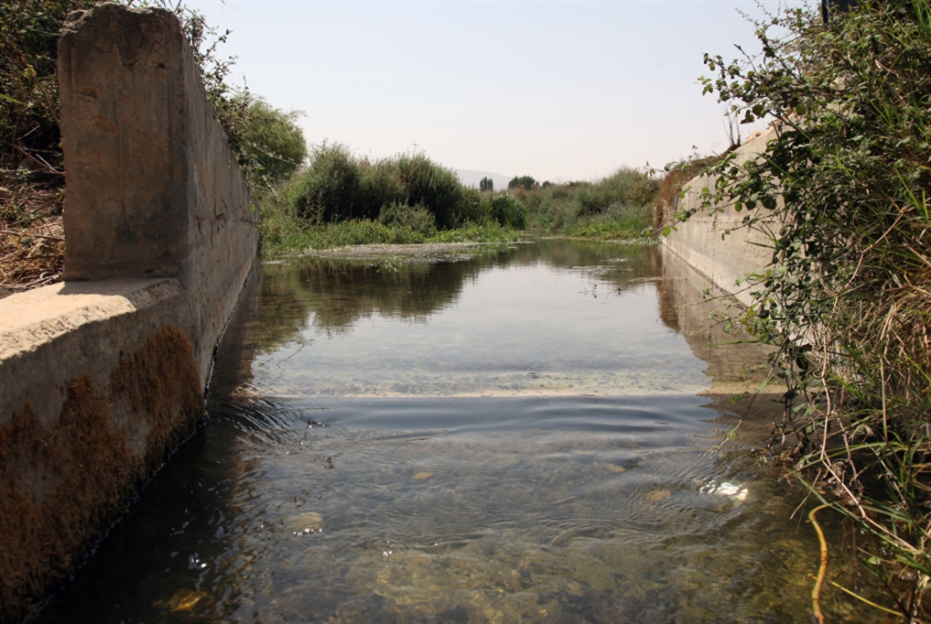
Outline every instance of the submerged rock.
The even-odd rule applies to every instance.
[[[285,518],[283,522],[287,527],[293,531],[300,533],[308,533],[322,531],[324,524],[322,516],[319,513],[310,511],[311,512],[304,512]]]

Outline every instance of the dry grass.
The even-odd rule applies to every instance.
[[[684,186],[693,178],[703,174],[705,170],[723,160],[735,147],[731,147],[721,155],[715,155],[684,161],[671,168],[661,180],[656,201],[653,207],[654,221],[653,225],[654,231],[659,232],[666,226],[675,225],[679,197]]]
[[[0,297],[60,281],[64,262],[64,232],[62,214],[64,192],[59,179],[55,178],[49,181],[25,181],[17,176],[8,174],[0,177]]]

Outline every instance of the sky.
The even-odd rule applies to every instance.
[[[597,180],[623,167],[658,167],[697,153],[707,156],[729,146],[723,107],[712,94],[703,96],[698,77],[710,74],[703,64],[704,52],[730,59],[740,56],[735,43],[754,53],[757,49],[752,26],[738,11],[759,18],[778,3],[728,0],[554,1],[428,1],[188,0],[187,5],[203,13],[211,26],[232,31],[219,55],[238,57],[230,78],[279,109],[303,111],[298,121],[308,144],[343,143],[358,155],[378,159],[404,152],[422,152],[445,167],[532,176],[541,181]]]

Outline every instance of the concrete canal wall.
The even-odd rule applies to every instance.
[[[159,9],[129,10],[114,4],[70,15],[58,44],[62,142],[67,173],[64,221],[66,235],[65,282],[12,296],[0,302],[0,622],[25,619],[53,585],[71,571],[76,560],[122,511],[132,494],[204,415],[204,392],[215,348],[253,265],[257,248],[256,222],[241,172],[205,92],[191,50],[173,13]]]
[[[752,304],[752,299],[746,285],[738,285],[748,274],[761,271],[768,265],[772,257],[768,239],[760,232],[741,227],[746,212],[737,212],[732,204],[720,204],[717,211],[701,210],[701,193],[704,188],[714,190],[715,178],[711,176],[698,176],[685,185],[686,192],[677,205],[678,210],[699,210],[687,222],[675,224],[676,230],[662,240],[666,251],[675,254],[712,281],[715,286],[732,295],[743,304],[748,306]],[[763,152],[767,143],[775,137],[775,131],[771,129],[749,141],[736,150],[738,162],[745,162]],[[666,224],[673,225],[671,215],[667,215]]]

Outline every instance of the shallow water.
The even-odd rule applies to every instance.
[[[765,360],[765,352],[748,346],[712,346],[735,340],[709,321],[700,279],[656,248],[539,241],[452,262],[403,264],[395,259],[366,264],[306,259],[264,266],[260,282],[226,337],[211,386],[210,421],[163,469],[74,580],[40,615],[40,622],[808,622],[812,573],[817,571],[818,545],[811,527],[792,513],[802,498],[750,452],[769,430],[766,398],[732,404],[731,394],[756,382],[749,368]],[[839,621],[870,621],[872,615],[826,588],[822,608]],[[724,443],[725,435],[740,423],[740,437]]]

